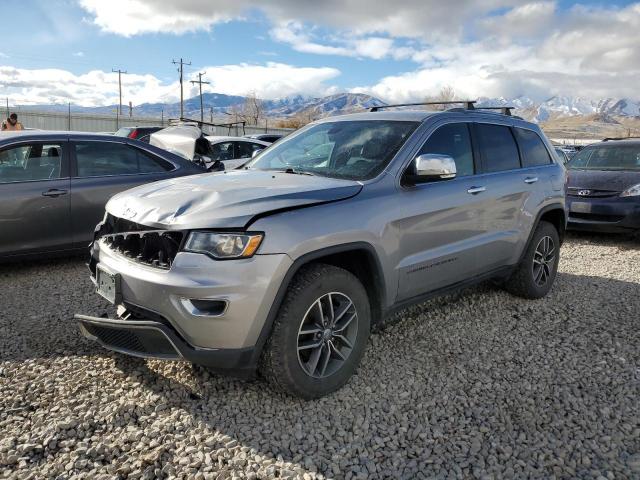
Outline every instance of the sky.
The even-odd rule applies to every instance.
[[[0,0],[3,23],[3,40],[0,44],[0,98],[7,97],[12,105],[66,103],[84,106],[112,105],[118,102],[118,74],[111,69],[122,69],[123,103],[174,102],[179,99],[178,73],[172,61],[186,60],[185,81],[197,78],[197,72],[205,72],[203,91],[237,95],[255,94],[268,100],[297,95],[316,97],[344,92],[367,93],[388,102],[419,101],[451,86],[459,98],[515,98],[523,95],[539,102],[556,95],[588,98],[625,97],[637,100],[640,75],[640,2],[608,1],[446,0],[404,0],[384,1],[358,0],[233,0]],[[198,86],[185,83],[185,97],[195,96]]]

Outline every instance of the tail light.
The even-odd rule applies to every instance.
[[[134,139],[136,139],[137,138],[139,133],[137,129],[135,129],[129,134],[129,138]]]

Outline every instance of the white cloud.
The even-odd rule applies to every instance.
[[[211,83],[204,91],[208,91],[236,95],[243,95],[253,91],[258,97],[268,99],[280,98],[294,94],[313,95],[322,95],[333,93],[334,88],[325,83],[340,75],[340,71],[334,68],[326,67],[297,67],[281,63],[269,62],[263,65],[246,64],[202,67]]]
[[[72,54],[72,55],[76,57],[84,57],[84,53],[85,52],[79,51]]]
[[[401,2],[378,2],[374,5],[368,0],[326,0],[321,3],[295,0],[278,0],[267,2],[251,0],[236,0],[232,2],[220,0],[112,0],[108,2],[100,0],[79,0],[80,5],[92,15],[95,23],[105,31],[127,36],[153,32],[176,33],[209,29],[216,24],[240,18],[252,9],[259,10],[275,21],[295,20],[325,25],[342,30],[348,30],[357,35],[385,32],[392,36],[429,38],[458,36],[462,33],[462,26],[469,20],[501,8],[524,4],[527,0],[456,0],[455,5],[437,0],[405,0]]]
[[[477,26],[485,33],[474,42],[441,42],[425,46],[411,56],[420,66],[418,70],[387,76],[372,84],[353,88],[352,91],[369,93],[390,101],[404,101],[419,100],[436,93],[444,86],[452,85],[460,97],[514,97],[523,95],[539,100],[555,95],[584,96],[598,98],[615,96],[638,98],[637,79],[640,74],[640,43],[638,33],[640,22],[640,3],[622,9],[575,7],[568,12],[558,13],[553,2],[536,2],[509,10],[502,15],[482,20]]]
[[[95,70],[79,75],[60,69],[21,69],[9,66],[0,66],[0,88],[13,104],[47,104],[71,102],[76,105],[85,106],[100,106],[118,103],[118,73]],[[339,75],[339,70],[325,67],[319,68],[306,67],[302,68],[284,64],[270,62],[263,65],[255,65],[247,64],[203,67],[198,71],[207,71],[207,78],[212,83],[205,87],[204,91],[237,95],[243,95],[249,92],[254,92],[262,98],[278,98],[289,95],[293,92],[309,95],[321,95],[333,93],[335,89],[326,83]],[[132,101],[135,106],[144,103],[169,103],[179,101],[179,82],[164,83],[153,75],[122,74],[123,102]],[[185,96],[189,97],[197,94],[197,88],[185,81]]]

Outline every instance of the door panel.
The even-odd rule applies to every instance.
[[[478,177],[478,181],[486,188],[482,194],[485,207],[482,217],[482,226],[486,233],[485,241],[478,249],[478,266],[481,271],[487,271],[511,264],[521,236],[524,207],[532,186],[524,182],[526,175],[521,168],[520,153],[510,126],[494,124],[478,123],[473,127],[474,141],[480,153],[483,174]]]
[[[45,141],[26,142],[3,148],[0,152],[0,255],[44,252],[71,248],[70,217],[70,181],[68,177],[68,157],[65,139],[49,139]]]
[[[0,255],[16,253],[32,253],[40,251],[50,251],[70,248],[72,241],[70,231],[70,179],[63,179],[5,184],[0,184]],[[50,195],[57,192],[62,195],[46,196],[42,193]]]
[[[438,154],[451,156],[456,164],[457,178],[418,185],[404,189],[401,194],[402,216],[394,223],[399,233],[401,258],[398,265],[398,300],[406,299],[465,280],[477,273],[477,251],[485,233],[481,220],[484,206],[484,196],[468,194],[467,190],[478,186],[475,174],[477,167],[473,151],[470,133],[467,123],[458,122],[441,125],[431,134],[417,154]]]
[[[398,290],[398,301],[403,300],[465,280],[479,274],[477,256],[486,238],[486,231],[482,222],[483,212],[487,207],[486,198],[467,194],[466,191],[477,183],[475,177],[470,177],[422,185],[403,192],[403,217],[394,223],[399,232],[400,243],[399,250],[403,255],[398,266],[399,281]]]

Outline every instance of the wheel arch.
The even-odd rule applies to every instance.
[[[362,283],[369,298],[372,317],[370,324],[374,325],[382,320],[385,307],[385,282],[383,269],[375,249],[372,245],[366,242],[355,242],[323,248],[315,251],[309,252],[297,258],[289,268],[277,292],[255,346],[253,363],[257,365],[265,344],[271,333],[276,315],[277,315],[288,288],[296,274],[305,266],[316,263],[323,263],[343,268],[356,276]]]
[[[566,230],[566,221],[567,221],[565,208],[563,204],[555,203],[543,207],[538,213],[530,231],[527,240],[520,257],[519,262],[520,262],[526,253],[532,240],[535,231],[541,221],[546,221],[552,224],[557,229],[561,244],[563,243]]]

